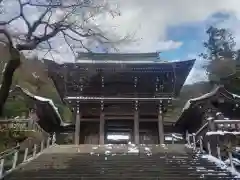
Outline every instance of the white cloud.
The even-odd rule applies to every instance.
[[[206,20],[209,16],[215,13],[220,11],[229,12],[233,13],[240,17],[240,11],[238,7],[240,7],[240,0],[229,0],[227,4],[225,0],[200,0],[202,1],[184,0],[179,1],[173,0],[147,0],[127,0],[129,1],[121,0],[116,0],[119,6],[121,12],[121,16],[113,19],[104,19],[104,25],[115,26],[114,31],[123,36],[127,33],[134,34],[137,41],[133,43],[120,48],[123,51],[136,51],[140,52],[153,51],[166,50],[166,44],[161,42],[171,40],[166,38],[167,32],[167,28],[172,25],[179,25],[183,23],[188,23]]]
[[[121,13],[121,16],[113,18],[103,15],[97,19],[97,24],[110,32],[116,32],[121,38],[127,34],[134,36],[134,41],[128,44],[127,43],[120,46],[120,51],[129,52],[133,51],[136,52],[165,51],[178,48],[182,45],[182,42],[174,42],[171,38],[167,38],[167,29],[171,26],[185,24],[183,23],[201,22],[206,20],[213,14],[217,12],[228,12],[235,15],[236,19],[240,19],[240,0],[229,0],[226,4],[226,0],[203,0],[199,1],[195,0],[183,0],[179,1],[173,0],[127,0],[112,0],[112,4],[117,4]],[[65,50],[68,51],[69,57],[63,59],[72,60],[75,58],[71,54],[71,50]],[[239,30],[240,24],[237,27],[234,20],[232,20],[231,27]],[[64,51],[63,56],[65,57],[67,53]],[[34,17],[33,12],[32,15],[27,17]],[[239,41],[240,43],[240,34],[239,37]]]
[[[165,51],[173,49],[176,49],[180,47],[180,45],[181,47],[183,43],[182,42],[178,42],[171,40],[167,40],[169,41],[160,41],[158,42],[156,47],[158,47],[160,52],[161,49],[161,51]]]
[[[121,16],[114,18],[108,17],[105,15],[98,17],[97,24],[110,32],[115,32],[122,37],[128,34],[134,36],[132,43],[124,44],[119,47],[121,51],[129,52],[131,51],[138,52],[161,51],[178,48],[183,42],[175,42],[170,39],[167,39],[167,28],[172,25],[179,25],[184,23],[188,23],[206,20],[211,14],[221,11],[234,13],[238,19],[240,16],[240,11],[238,7],[240,7],[240,0],[229,0],[227,4],[225,0],[203,0],[199,1],[195,0],[183,0],[179,1],[173,0],[134,0],[112,0],[112,4],[117,4],[121,13]],[[27,18],[31,18],[35,17],[34,13],[30,9],[31,15]]]

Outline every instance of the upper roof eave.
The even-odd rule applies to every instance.
[[[77,58],[80,59],[96,60],[103,60],[110,59],[114,60],[125,59],[139,59],[154,58],[159,59],[159,52],[155,52],[141,53],[102,53],[84,52],[79,52]]]
[[[196,59],[185,60],[181,61],[156,61],[152,60],[144,61],[137,60],[125,61],[107,60],[102,61],[92,60],[81,60],[73,62],[56,62],[52,60],[46,59],[42,59],[48,64],[55,63],[60,65],[63,64],[67,65],[78,64],[96,64],[100,63],[105,64],[159,64],[157,65],[164,64],[170,64],[168,65],[179,63],[189,62],[190,63],[191,61],[193,65],[196,60]]]

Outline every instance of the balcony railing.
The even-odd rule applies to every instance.
[[[186,138],[188,146],[192,147],[194,151],[198,151],[203,154],[205,148],[210,156],[216,154],[216,157],[220,160],[224,159],[223,158],[222,153],[221,153],[223,149],[222,149],[225,145],[224,151],[226,148],[227,154],[227,158],[229,159],[230,165],[232,168],[236,168],[234,166],[232,153],[234,149],[234,145],[235,146],[233,142],[234,142],[238,141],[234,137],[240,136],[240,120],[216,120],[213,118],[209,118],[207,119],[207,123],[202,126],[196,133],[188,134],[187,132],[186,137]],[[213,139],[210,138],[213,137],[215,136],[217,140]],[[206,149],[204,146],[206,143]],[[213,150],[217,150],[214,153]],[[214,144],[214,146],[211,145]]]

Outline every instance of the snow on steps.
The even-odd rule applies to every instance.
[[[157,179],[168,180],[187,179],[191,180],[204,179],[208,179],[213,180],[221,178],[230,180],[234,178],[228,170],[216,165],[216,164],[211,157],[203,157],[200,155],[189,154],[183,151],[178,153],[176,149],[175,152],[173,149],[181,146],[170,145],[167,147],[163,145],[145,145],[137,146],[132,144],[130,145],[107,145],[101,146],[95,145],[69,146],[55,146],[46,151],[36,159],[22,167],[5,178],[5,180],[14,180],[18,179],[25,180],[42,180],[46,179],[57,180],[61,179],[76,180],[76,179],[93,180],[105,179],[108,180],[127,179],[144,180]],[[186,148],[183,144],[181,148]]]

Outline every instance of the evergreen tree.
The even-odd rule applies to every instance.
[[[220,82],[221,84],[220,79],[234,73],[235,71],[235,61],[237,53],[236,54],[235,48],[236,42],[235,44],[234,38],[230,31],[226,29],[221,28],[217,28],[212,26],[211,25],[206,32],[208,36],[208,41],[204,42],[204,46],[206,50],[205,53],[200,54],[200,56],[204,59],[208,61],[208,63],[205,68],[209,78],[209,81],[214,84],[219,84]]]

